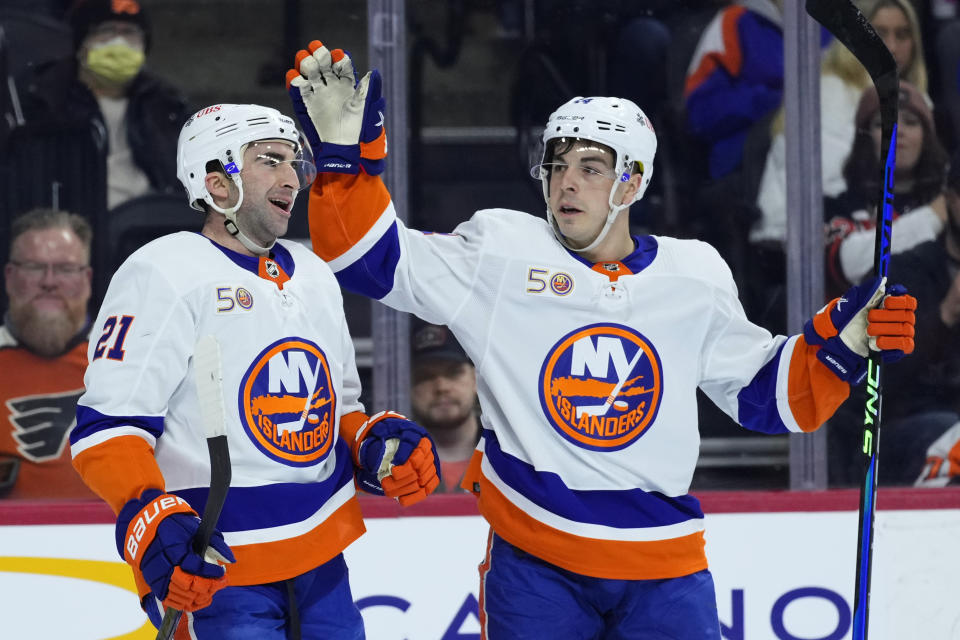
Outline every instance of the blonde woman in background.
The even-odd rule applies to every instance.
[[[834,40],[825,51],[821,65],[820,99],[821,105],[821,171],[824,197],[836,197],[848,188],[843,175],[843,165],[852,148],[855,134],[854,118],[861,93],[872,82],[865,69],[842,44]],[[909,82],[923,94],[927,94],[927,74],[918,19],[915,11],[908,0],[879,0],[864,7],[865,14],[894,57],[902,80]],[[784,132],[784,110],[782,106],[771,127],[772,139],[758,193],[757,204],[762,216],[750,233],[751,243],[780,245],[784,242],[786,230],[786,146]]]

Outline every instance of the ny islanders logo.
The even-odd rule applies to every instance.
[[[662,396],[662,368],[658,353],[643,335],[626,326],[605,323],[587,326],[576,330],[563,337],[548,353],[540,373],[539,390],[541,405],[549,423],[567,440],[583,448],[595,450],[617,450],[628,446],[647,431],[657,414]]]
[[[308,466],[321,462],[331,451],[337,399],[334,394],[331,374],[327,357],[315,343],[301,338],[284,338],[264,349],[255,359],[241,380],[238,400],[241,423],[253,443],[268,457],[291,466]]]

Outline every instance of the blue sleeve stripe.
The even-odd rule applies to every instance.
[[[777,401],[778,371],[785,343],[780,346],[774,357],[757,372],[749,384],[742,388],[738,395],[738,420],[741,425],[750,430],[770,434],[790,433],[790,431],[781,418]]]
[[[281,483],[246,487],[230,486],[225,503],[216,527],[223,532],[238,532],[269,528],[298,523],[308,519],[323,507],[331,497],[344,486],[353,481],[353,468],[348,447],[343,440],[338,440],[335,446],[336,466],[332,474],[323,482],[299,483]],[[203,513],[210,489],[205,486],[171,491],[184,499],[199,513]]]
[[[669,497],[657,492],[649,492],[639,489],[613,490],[576,490],[568,488],[559,476],[553,472],[538,471],[532,466],[502,451],[494,431],[484,430],[484,455],[503,482],[545,510],[572,521],[622,528],[640,528],[670,525],[704,517],[698,500],[690,495]]]
[[[396,271],[400,256],[400,249],[397,225],[394,221],[389,228],[366,253],[348,266],[336,272],[336,276],[341,286],[351,292],[380,300],[393,289]]]
[[[73,445],[84,438],[105,430],[121,427],[135,427],[143,430],[155,438],[159,438],[164,429],[164,418],[155,416],[111,416],[102,414],[91,408],[81,405],[77,405],[76,425],[70,432],[70,444]]]

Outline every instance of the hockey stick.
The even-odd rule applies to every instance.
[[[231,464],[226,433],[225,412],[222,389],[222,381],[219,345],[215,336],[207,335],[197,341],[194,353],[195,380],[199,403],[201,421],[208,447],[211,471],[209,492],[199,527],[193,541],[194,551],[203,557],[206,553],[210,538],[215,528],[225,501],[231,478]],[[182,611],[167,607],[155,640],[170,640],[180,620]]]
[[[643,355],[643,349],[639,347],[637,352],[624,371],[622,376],[618,377],[618,381],[604,403],[596,405],[586,405],[577,407],[577,417],[583,414],[594,416],[605,416],[615,401],[627,379]]]
[[[892,229],[892,205],[895,162],[895,145],[891,143],[896,137],[898,115],[899,83],[896,65],[892,55],[867,20],[850,0],[806,0],[806,12],[843,43],[867,70],[878,92],[882,130],[880,156],[884,158],[880,198],[882,209],[877,221],[873,275],[884,277],[888,275]],[[858,534],[856,582],[852,640],[863,640],[867,638],[874,524],[881,415],[881,361],[879,352],[871,351],[868,362],[867,385],[862,446],[864,461],[864,474],[861,481]]]

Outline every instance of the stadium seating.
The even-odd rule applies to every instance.
[[[200,231],[204,218],[203,214],[189,207],[183,195],[163,194],[147,194],[122,203],[110,210],[98,226],[103,242],[99,245],[103,248],[94,275],[94,299],[99,303],[113,274],[126,258],[143,245],[161,236],[179,231]]]

